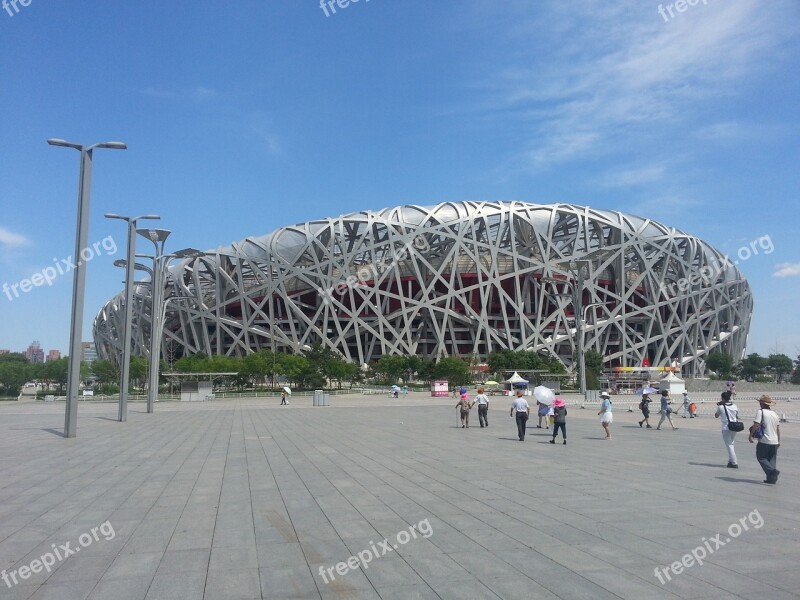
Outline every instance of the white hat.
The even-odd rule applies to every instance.
[[[602,397],[610,397],[610,394],[606,391],[602,391],[600,395]]]

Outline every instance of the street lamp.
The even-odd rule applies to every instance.
[[[79,177],[75,254],[73,258],[76,263],[73,276],[70,334],[70,347],[68,365],[67,397],[66,401],[64,437],[76,437],[77,407],[80,378],[80,365],[85,285],[85,262],[82,258],[84,249],[87,247],[93,150],[97,148],[119,149],[123,150],[128,147],[123,142],[111,142],[99,143],[87,146],[55,138],[46,140],[49,145],[76,149],[81,153]]]
[[[143,215],[135,217],[130,217],[111,213],[103,215],[107,218],[123,220],[127,222],[127,256],[126,263],[125,296],[123,351],[121,370],[120,394],[118,412],[118,419],[121,423],[127,420],[127,409],[132,327],[132,309],[133,281],[135,265],[135,251],[136,239],[135,234],[137,221],[144,219],[157,220],[161,217],[157,215]]]
[[[149,370],[147,407],[147,413],[154,413],[154,404],[157,398],[160,366],[160,358],[161,342],[166,306],[166,302],[163,298],[167,269],[170,259],[176,259],[194,258],[205,255],[202,251],[190,248],[183,249],[171,254],[164,254],[164,245],[171,232],[163,229],[139,229],[136,233],[148,239],[154,244],[155,249],[153,260],[151,299],[151,324],[149,357],[150,361]],[[181,298],[185,297],[172,297],[166,300]]]
[[[555,263],[556,267],[569,272],[575,277],[575,281],[546,278],[542,281],[553,281],[570,286],[572,293],[573,308],[575,316],[576,338],[576,349],[578,354],[579,370],[580,393],[585,396],[586,390],[585,361],[581,319],[583,310],[582,303],[582,296],[585,282],[583,268],[585,266],[614,254],[617,250],[601,248],[582,256]]]

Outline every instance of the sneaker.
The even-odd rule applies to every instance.
[[[648,425],[647,424],[646,428],[652,428],[652,426]]]
[[[563,440],[563,445],[566,445],[567,443],[566,439]]]
[[[555,439],[553,439],[548,442],[551,444],[555,444]]]
[[[767,480],[763,480],[762,483],[774,485],[777,482],[775,481]]]
[[[727,468],[731,468],[738,469],[738,464],[730,463],[730,461],[727,465]]]
[[[679,429],[680,428],[674,427],[673,426],[672,430],[675,431]]]
[[[639,421],[639,423],[640,429],[643,425],[643,421]]]

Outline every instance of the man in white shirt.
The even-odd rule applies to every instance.
[[[516,410],[516,424],[517,424],[519,440],[524,441],[526,429],[526,424],[529,416],[530,408],[528,402],[523,396],[523,390],[519,388],[516,392],[516,398],[513,400],[510,415],[513,416]]]
[[[475,402],[478,406],[478,415],[481,428],[488,427],[488,410],[489,402],[488,398],[485,394],[485,388],[481,386],[477,391],[478,393],[475,399]]]
[[[776,485],[780,471],[776,468],[777,458],[777,452],[780,445],[780,431],[779,426],[780,420],[777,414],[772,409],[776,402],[767,395],[762,395],[759,399],[760,408],[755,417],[749,433],[749,442],[753,444],[755,435],[763,428],[763,432],[757,443],[756,452],[756,457],[766,476],[764,483]]]

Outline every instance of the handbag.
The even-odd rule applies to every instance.
[[[756,439],[761,439],[764,435],[765,431],[764,430],[764,413],[762,408],[761,411],[762,415],[760,424],[757,430],[753,431],[752,437]]]
[[[744,427],[744,423],[738,421],[731,422],[729,414],[727,408],[723,405],[722,405],[724,412],[725,410],[726,417],[728,421],[727,427],[729,431],[736,432],[743,431]]]

